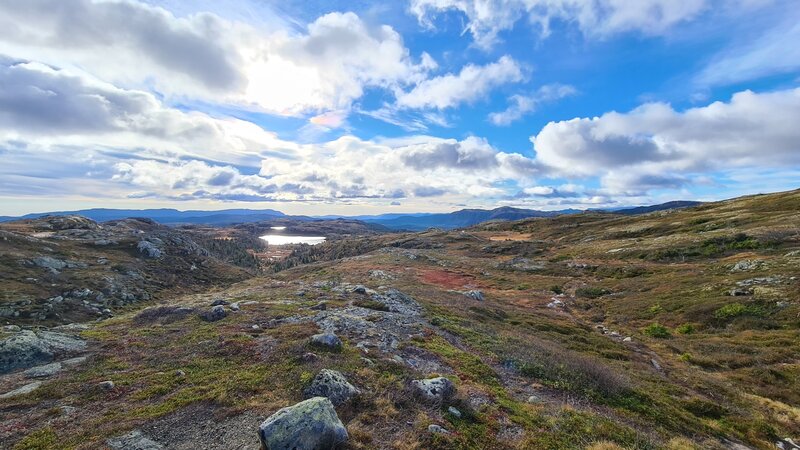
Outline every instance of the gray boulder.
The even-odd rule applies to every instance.
[[[86,349],[86,342],[76,336],[50,331],[39,331],[23,330],[0,341],[0,374],[5,373],[21,368],[26,368],[51,362],[57,356],[80,352]]]
[[[344,403],[354,396],[360,393],[358,389],[350,383],[347,380],[340,372],[333,370],[323,369],[315,377],[309,387],[304,390],[304,398],[319,397],[326,397],[336,406]]]
[[[316,346],[323,347],[336,350],[341,349],[343,345],[341,339],[333,333],[322,333],[311,336],[311,344]]]
[[[138,252],[147,258],[156,259],[161,257],[163,252],[157,247],[152,243],[148,241],[143,240],[138,242],[137,247]]]
[[[455,386],[448,378],[442,377],[430,378],[432,379],[414,380],[412,381],[412,385],[420,396],[424,399],[431,402],[442,403],[452,398],[456,390]]]
[[[281,409],[264,421],[259,428],[259,435],[262,447],[267,450],[328,450],[346,442],[348,438],[348,434],[344,426],[338,417],[331,401],[323,397],[314,397],[289,407]]]
[[[210,322],[221,320],[227,316],[227,313],[225,309],[222,305],[218,305],[211,308],[210,310],[203,313],[199,316],[204,320]]]

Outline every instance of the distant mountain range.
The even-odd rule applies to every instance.
[[[33,219],[48,215],[80,215],[99,222],[135,217],[148,218],[163,224],[170,225],[192,224],[222,226],[240,223],[250,223],[282,219],[288,219],[302,221],[323,220],[345,218],[383,226],[393,230],[407,230],[416,231],[434,227],[448,229],[466,227],[493,220],[509,221],[537,217],[551,217],[559,215],[584,212],[576,209],[568,209],[556,211],[545,211],[507,207],[501,207],[492,210],[476,209],[465,209],[449,213],[396,213],[377,215],[343,216],[332,215],[311,217],[305,216],[289,216],[277,210],[232,209],[213,211],[192,210],[184,211],[173,209],[110,209],[100,208],[72,211],[64,211],[28,214],[20,217],[0,216],[0,222],[24,219]],[[673,201],[663,204],[601,211],[618,214],[635,215],[670,209],[676,209],[697,206],[702,202],[686,201]]]

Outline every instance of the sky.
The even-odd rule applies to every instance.
[[[293,214],[359,214],[448,211],[469,207],[511,206],[547,210],[621,207],[677,200],[712,200],[799,188],[800,177],[800,2],[793,0],[401,0],[391,2],[251,0],[0,0],[0,215],[100,207],[121,208],[171,207],[179,209],[270,208]]]

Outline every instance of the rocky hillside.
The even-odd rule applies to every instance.
[[[0,320],[27,325],[48,325],[80,321],[109,316],[139,302],[169,297],[178,293],[224,285],[247,278],[252,275],[240,267],[220,261],[207,248],[200,245],[189,234],[171,229],[147,219],[129,219],[98,223],[80,216],[54,216],[0,224],[0,278],[2,285],[0,292]]]
[[[800,423],[800,191],[705,204],[687,209],[634,216],[591,213],[490,224],[463,230],[356,237],[327,245],[286,270],[242,280],[219,290],[170,295],[122,311],[103,321],[45,329],[9,318],[0,342],[0,416],[0,440],[6,448],[217,449],[347,448],[352,449],[795,449]],[[53,247],[52,258],[89,264],[61,247],[62,239],[3,229]],[[167,238],[163,247],[143,238],[116,244],[132,259],[150,262],[145,241],[170,254]],[[18,262],[14,270],[51,270]],[[83,268],[60,266],[59,275]]]

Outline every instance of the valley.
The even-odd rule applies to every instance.
[[[148,219],[116,219],[100,223],[77,216],[34,218],[0,223],[0,411],[0,448],[251,449],[283,442],[268,422],[278,416],[291,425],[292,408],[321,408],[334,416],[306,413],[344,449],[756,449],[793,448],[800,429],[800,190],[632,214],[598,211],[485,222],[460,228],[404,232],[356,219],[297,220],[286,216],[239,224],[184,224],[168,227]],[[266,246],[260,236],[273,234],[325,237],[318,245]],[[320,394],[331,402],[317,405]]]

